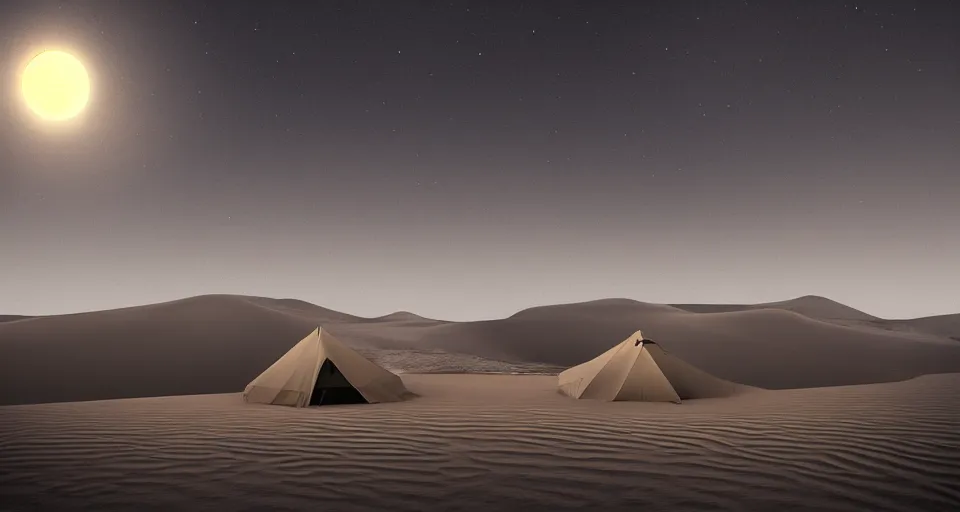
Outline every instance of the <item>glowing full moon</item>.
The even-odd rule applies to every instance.
[[[82,63],[71,54],[61,51],[45,51],[32,59],[23,71],[22,78],[22,92],[27,106],[40,118],[50,121],[65,121],[78,115],[86,107],[90,93],[90,83],[88,74]]]

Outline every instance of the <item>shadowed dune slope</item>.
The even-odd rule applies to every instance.
[[[26,316],[16,315],[0,315],[0,323],[7,322],[16,321],[26,319],[31,317]]]
[[[0,403],[20,403],[184,394],[236,390],[236,384],[248,382],[265,368],[264,362],[275,360],[312,329],[323,316],[323,311],[316,311],[314,319],[267,308],[245,298],[229,296],[205,296],[161,304],[97,312],[34,318],[0,325]]]
[[[86,313],[39,317],[0,324],[0,404],[36,403],[239,391],[315,327],[322,325],[344,342],[368,355],[381,349],[411,348],[425,328],[441,323],[424,319],[387,321],[359,318],[296,300],[222,295],[210,295],[151,305]],[[470,361],[449,361],[439,366],[434,357],[425,367],[469,367]],[[474,363],[487,372],[497,363],[478,359]],[[396,363],[410,360],[388,353],[388,359]]]
[[[710,313],[733,312],[748,310],[773,309],[791,311],[811,318],[825,320],[840,320],[863,321],[879,320],[878,318],[840,303],[823,297],[809,295],[789,300],[746,305],[706,304],[677,304],[672,306],[686,311],[698,313]]]
[[[435,358],[423,368],[488,371],[499,366],[509,372],[518,368],[498,361],[568,367],[590,360],[640,328],[676,356],[717,377],[748,385],[771,388],[812,387],[898,380],[926,373],[960,371],[960,343],[915,329],[899,330],[844,319],[841,323],[808,317],[791,310],[766,307],[722,313],[693,313],[677,307],[617,299],[531,308],[502,320],[460,323],[432,320],[403,312],[372,319],[357,317],[296,300],[222,295],[211,295],[152,305],[88,313],[28,318],[0,323],[0,404],[30,403],[238,391],[315,327],[322,325],[342,341],[370,356],[387,351],[393,364],[413,364],[415,357],[397,357],[397,351],[440,352],[470,355],[474,358]],[[817,311],[834,315],[834,309],[821,307]],[[393,371],[417,371],[415,365]]]
[[[882,327],[913,332],[929,333],[949,338],[960,342],[960,314],[936,316],[905,320],[883,320],[879,322]]]
[[[750,305],[706,304],[674,304],[673,307],[686,311],[697,313],[716,313],[763,309],[777,309],[795,312],[810,318],[842,324],[869,327],[892,331],[932,335],[960,341],[960,314],[954,314],[899,320],[891,320],[879,318],[823,297],[813,296],[805,296],[795,299],[784,301]]]
[[[960,393],[960,375],[933,375],[899,383],[783,391],[760,391],[723,399],[692,400],[677,404],[575,400],[558,394],[551,376],[404,375],[404,383],[420,397],[404,403],[300,409],[243,404],[236,394],[0,407],[0,501],[6,510],[341,510],[345,511],[658,510],[960,511]]]

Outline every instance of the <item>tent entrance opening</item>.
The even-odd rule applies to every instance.
[[[336,366],[328,358],[321,366],[314,386],[309,405],[313,406],[368,403],[359,391],[349,383]]]

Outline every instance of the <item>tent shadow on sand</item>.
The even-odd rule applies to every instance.
[[[242,395],[245,402],[252,403],[300,407],[351,404],[399,402],[417,396],[406,388],[399,376],[385,369],[348,347],[324,330],[318,327],[299,342],[272,365],[247,385]]]
[[[641,331],[637,331],[619,344],[591,360],[563,371],[558,377],[558,392],[574,398],[607,401],[638,401],[679,403],[688,399],[729,397],[751,390],[758,389],[717,378],[689,364],[666,351],[655,342],[644,338]]]

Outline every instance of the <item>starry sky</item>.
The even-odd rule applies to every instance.
[[[824,1],[820,0],[451,2],[337,1],[324,2],[3,0],[0,17],[0,314],[51,314],[136,305],[214,292],[297,298],[369,317],[399,310],[454,320],[503,317],[528,306],[614,297],[660,302],[754,303],[820,294],[883,317],[900,318],[960,312],[960,7],[945,1]],[[25,112],[16,75],[38,48],[66,48],[86,63],[94,94],[84,115],[68,127],[47,127]]]

